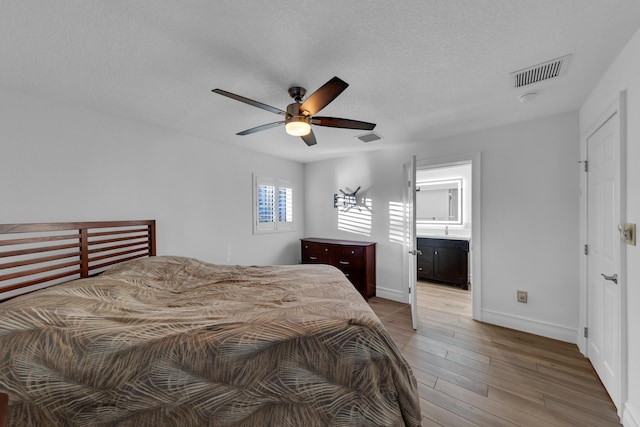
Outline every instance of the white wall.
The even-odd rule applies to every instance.
[[[626,222],[640,224],[640,168],[637,163],[640,159],[640,29],[632,38],[598,84],[580,110],[580,127],[583,133],[593,125],[600,115],[616,98],[621,90],[627,90],[627,126],[621,130],[626,131],[626,179],[627,187],[626,208]],[[640,246],[626,246],[626,271],[622,272],[626,280],[627,296],[626,300],[627,310],[627,355],[628,367],[627,400],[624,404],[622,417],[624,426],[640,426],[640,334],[638,330],[640,323],[640,253]]]
[[[299,251],[299,238],[303,237],[304,219],[302,212],[303,165],[169,131],[158,127],[130,121],[83,109],[3,90],[0,94],[0,223],[145,219],[156,219],[158,227],[158,253],[191,256],[212,262],[240,264],[269,264],[296,263]],[[279,234],[252,235],[252,176],[253,172],[267,176],[272,175],[290,179],[296,187],[294,200],[298,207],[295,213],[296,231]]]
[[[419,159],[435,158],[481,151],[482,265],[482,320],[575,343],[578,324],[578,299],[579,285],[578,262],[578,189],[579,128],[577,112],[573,112],[538,120],[505,126],[394,149],[334,160],[313,163],[305,165],[305,219],[307,236],[377,241],[377,295],[405,302],[409,298],[402,284],[402,245],[393,236],[397,225],[389,208],[390,203],[401,203],[403,182],[402,165],[415,153]],[[346,186],[353,187],[362,186],[372,203],[371,233],[367,236],[353,234],[337,229],[337,209],[332,208],[331,195]],[[516,302],[516,290],[526,290],[529,294],[529,304]]]

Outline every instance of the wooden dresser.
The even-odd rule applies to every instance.
[[[376,243],[368,242],[314,238],[301,239],[301,259],[303,264],[326,264],[334,266],[340,269],[365,299],[375,295],[376,289],[376,257],[375,253]]]

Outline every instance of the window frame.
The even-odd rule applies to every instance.
[[[291,180],[280,178],[267,177],[253,174],[253,189],[252,193],[253,213],[253,234],[260,234],[284,232],[295,231],[295,221],[294,217],[295,209],[295,189]],[[260,186],[268,186],[273,187],[272,200],[266,202],[271,204],[271,212],[266,214],[273,220],[261,222],[260,191]],[[283,191],[289,194],[288,200],[291,202],[287,204],[287,199],[285,195],[284,213],[285,220],[281,221],[280,219],[283,212],[280,208],[281,204],[281,195]]]

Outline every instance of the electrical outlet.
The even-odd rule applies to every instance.
[[[528,293],[525,291],[519,291],[521,290],[517,291],[517,301],[521,303],[527,303],[528,297]]]

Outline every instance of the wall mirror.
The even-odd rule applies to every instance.
[[[440,180],[418,181],[416,185],[416,223],[424,225],[431,224],[462,224],[462,179],[452,179],[450,180]]]

